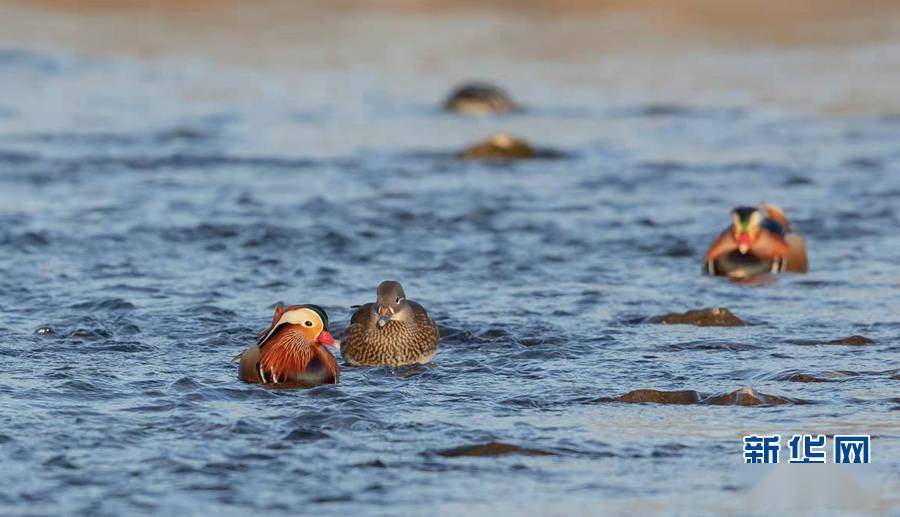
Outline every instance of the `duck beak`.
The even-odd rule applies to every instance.
[[[322,331],[319,335],[316,341],[319,343],[330,346],[336,349],[340,350],[340,346],[333,338],[331,334],[327,331]]]
[[[377,324],[379,328],[382,328],[391,320],[392,312],[389,306],[380,306],[378,310],[378,315]]]
[[[747,254],[750,248],[750,243],[749,236],[745,233],[740,235],[738,245],[738,249],[741,254]]]

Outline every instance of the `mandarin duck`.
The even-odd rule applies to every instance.
[[[343,334],[342,353],[346,363],[356,366],[375,366],[379,365],[398,366],[429,363],[436,354],[440,337],[438,327],[421,305],[407,298],[401,285],[395,281],[384,281],[377,287],[377,301],[360,306],[352,316],[350,325]]]
[[[732,210],[732,225],[723,231],[706,252],[704,272],[708,274],[742,278],[768,273],[791,272],[805,272],[809,269],[805,244],[801,236],[792,232],[784,212],[772,205],[763,204],[759,207],[738,207]]]
[[[461,85],[451,93],[444,103],[444,110],[469,115],[486,115],[494,113],[501,113],[519,110],[520,108],[504,90],[491,84],[482,82],[473,82]]]
[[[323,345],[339,348],[329,332],[329,321],[326,312],[319,306],[310,304],[285,307],[278,303],[271,324],[257,336],[257,343],[232,359],[240,360],[239,377],[246,382],[268,384],[290,385],[308,387],[324,384],[333,384],[339,381],[339,365],[334,357]]]

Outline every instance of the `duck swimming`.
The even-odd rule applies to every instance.
[[[325,345],[340,349],[329,332],[329,322],[327,314],[321,307],[309,304],[284,307],[279,303],[276,307],[271,325],[259,334],[255,345],[232,359],[240,360],[239,379],[253,383],[309,387],[324,384],[337,384],[339,377],[339,366],[333,355],[326,349]]]
[[[377,301],[360,306],[353,314],[350,325],[343,335],[342,351],[345,362],[357,366],[375,366],[379,365],[398,366],[429,363],[436,354],[440,337],[438,327],[421,305],[407,298],[402,286],[397,281],[384,281],[377,287]]]
[[[732,210],[732,225],[721,233],[719,237],[711,244],[705,256],[704,272],[711,275],[718,275],[741,278],[770,273],[791,272],[807,272],[808,263],[804,239],[796,233],[791,233],[791,228],[783,211],[773,205],[763,204],[759,207],[738,207]]]
[[[461,85],[451,93],[444,103],[444,110],[469,115],[486,115],[494,113],[504,113],[519,110],[520,106],[511,99],[507,92],[500,88],[491,84],[482,82],[474,82]]]

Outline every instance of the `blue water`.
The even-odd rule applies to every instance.
[[[600,97],[570,103],[557,89],[532,85],[527,112],[486,121],[459,118],[436,110],[449,85],[425,84],[415,98],[349,71],[311,79],[310,93],[281,87],[263,71],[244,72],[193,65],[90,58],[5,47],[0,56],[0,514],[248,513],[257,512],[426,514],[743,511],[770,471],[741,466],[741,436],[751,433],[871,433],[875,464],[835,475],[858,488],[843,506],[896,513],[900,459],[900,236],[900,117],[796,115],[746,106],[609,105]],[[343,368],[340,385],[304,390],[273,390],[240,382],[231,359],[269,322],[276,301],[325,305],[339,335],[353,305],[372,301],[378,281],[400,279],[409,297],[427,306],[445,336],[433,365],[398,370]],[[700,275],[702,253],[728,221],[730,207],[764,201],[780,205],[809,244],[811,273],[750,287]],[[814,403],[761,407],[593,403],[594,399],[646,388],[725,393],[745,387]],[[497,129],[508,129],[566,153],[561,159],[490,165],[456,160],[451,153]],[[714,328],[634,323],[647,316],[712,306],[726,306],[753,326]],[[445,457],[444,449],[495,441],[546,451],[541,456]],[[815,343],[862,334],[875,342],[861,347]],[[786,380],[799,371],[834,381],[803,384]],[[332,80],[357,95],[327,95]]]

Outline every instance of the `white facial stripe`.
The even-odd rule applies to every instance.
[[[755,227],[759,225],[760,223],[761,215],[759,211],[755,211],[751,216],[750,219],[749,224],[751,227]]]
[[[286,323],[293,324],[301,324],[307,320],[315,321],[319,319],[318,315],[310,309],[304,308],[292,310],[283,314],[276,325],[276,327]]]
[[[284,324],[302,324],[306,321],[311,321],[315,322],[320,320],[318,314],[313,310],[306,308],[301,308],[285,312],[282,316],[260,343],[265,343],[280,326]]]

